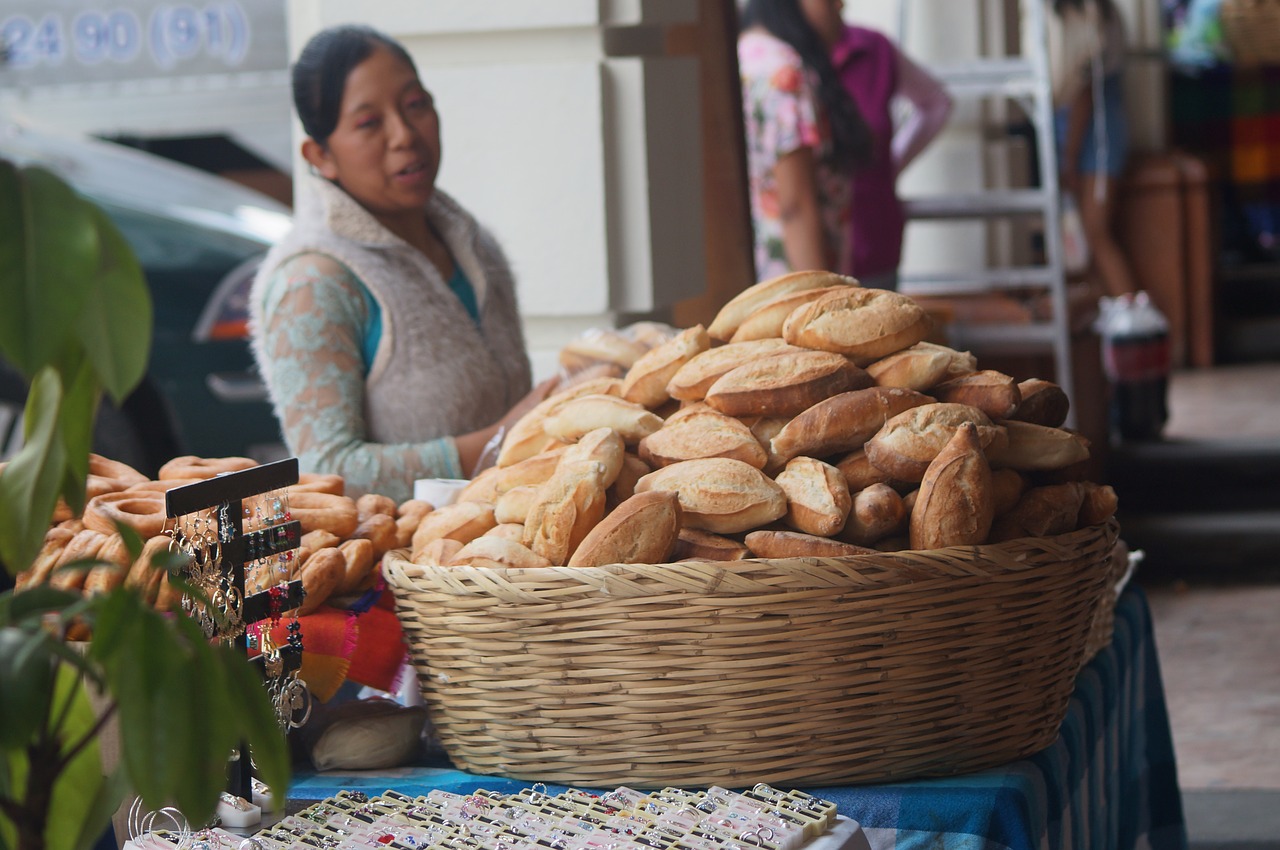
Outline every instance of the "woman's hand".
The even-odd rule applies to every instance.
[[[502,438],[515,423],[549,395],[558,387],[560,378],[557,376],[544,380],[532,389],[497,422],[485,428],[466,434],[455,436],[454,440],[459,456],[460,464],[465,475],[472,478],[489,467],[495,462]]]

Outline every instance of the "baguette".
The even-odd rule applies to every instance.
[[[744,538],[751,555],[759,558],[774,559],[805,557],[843,557],[862,554],[874,554],[876,550],[830,538],[793,531],[763,529],[748,533]]]
[[[870,379],[863,370],[841,355],[822,351],[798,351],[768,355],[734,368],[719,378],[708,390],[705,400],[709,405],[730,416],[795,416],[817,403],[833,395],[870,386]]]
[[[760,469],[764,468],[767,458],[765,449],[741,420],[725,415],[706,405],[688,409],[668,418],[662,428],[641,440],[638,448],[640,459],[655,468],[695,458],[724,457],[738,459]]]
[[[650,350],[636,361],[626,374],[621,387],[622,398],[652,410],[658,408],[672,398],[667,388],[670,381],[679,370],[695,356],[707,350],[710,345],[710,340],[703,326],[699,324],[682,332],[672,339]]]
[[[894,478],[904,481],[921,481],[928,466],[947,444],[957,429],[965,422],[974,424],[984,449],[1008,439],[1004,429],[994,424],[982,411],[968,405],[941,403],[933,403],[912,408],[890,419],[880,431],[865,444],[866,454],[871,463]]]
[[[836,286],[830,286],[785,293],[781,294],[762,304],[746,317],[733,334],[729,341],[733,343],[772,338],[781,338],[783,325],[788,316],[798,307],[816,299],[835,289],[847,288],[847,283]]]
[[[819,402],[789,421],[769,443],[771,454],[783,463],[801,454],[819,458],[855,450],[876,434],[891,418],[909,409],[931,402],[929,397],[912,390],[893,387],[871,387],[839,394]]]
[[[672,398],[684,401],[701,401],[717,379],[730,370],[760,357],[786,351],[801,351],[797,347],[788,345],[783,339],[775,338],[728,344],[707,350],[695,356],[677,370],[668,383],[667,392]]]
[[[708,328],[708,333],[711,338],[721,341],[728,341],[747,318],[761,306],[774,299],[787,293],[840,285],[858,287],[858,280],[825,271],[804,271],[792,272],[754,284],[735,296],[722,307]]]
[[[912,549],[932,549],[963,545],[976,545],[986,542],[992,527],[993,511],[990,468],[983,453],[976,424],[964,422],[955,431],[948,443],[929,465],[919,488],[909,523],[910,540]]]
[[[909,347],[880,359],[868,365],[866,369],[877,385],[888,387],[900,387],[923,392],[942,382],[977,370],[977,360],[971,353],[957,351],[948,347],[925,341],[921,341]]]
[[[651,491],[636,494],[621,504],[593,528],[586,536],[568,561],[569,567],[586,567],[613,564],[655,564],[667,562],[678,538],[681,525],[681,510],[678,496],[673,492]]]
[[[867,364],[924,340],[932,328],[932,322],[927,313],[910,297],[888,290],[845,287],[831,292],[796,309],[784,322],[783,337],[788,343],[807,348],[840,353]]]

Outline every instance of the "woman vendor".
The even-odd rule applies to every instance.
[[[293,99],[306,137],[300,149],[312,172],[299,189],[294,229],[269,252],[255,279],[250,302],[253,349],[280,420],[286,445],[305,471],[342,474],[351,493],[374,491],[400,501],[411,497],[415,478],[464,477],[474,473],[492,439],[550,391],[554,378],[531,391],[531,370],[523,338],[511,270],[496,241],[460,204],[435,186],[441,155],[439,116],[409,54],[394,40],[365,26],[339,26],[317,33],[303,49],[292,71]]]

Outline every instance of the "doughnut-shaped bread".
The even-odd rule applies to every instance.
[[[132,528],[140,537],[146,539],[163,534],[167,519],[164,496],[139,494],[124,490],[96,496],[87,502],[84,517],[85,527],[109,535],[117,534],[119,524]]]
[[[165,535],[147,539],[140,554],[133,562],[124,581],[125,586],[136,588],[148,605],[154,605],[162,583],[167,573],[161,566],[155,563],[156,558],[169,550],[172,539]]]
[[[318,492],[341,496],[345,496],[345,480],[341,475],[317,473],[300,473],[298,482],[290,486],[290,492]]]
[[[347,561],[342,551],[333,547],[319,550],[313,553],[301,570],[300,575],[305,597],[297,612],[300,616],[312,613],[332,595],[346,577]]]
[[[196,456],[180,456],[172,459],[161,466],[158,472],[158,479],[194,479],[207,480],[220,474],[240,471],[258,466],[258,462],[249,458],[236,456],[216,458],[207,458]]]
[[[367,539],[373,545],[374,559],[379,559],[387,552],[398,547],[398,539],[396,519],[391,516],[379,513],[370,516],[359,524],[351,536],[351,540]]]
[[[88,457],[88,474],[121,482],[121,489],[149,480],[147,476],[125,463],[109,459],[91,452]]]
[[[349,537],[355,530],[359,523],[358,510],[354,500],[345,496],[338,496],[328,493],[302,491],[290,493],[288,501],[289,511],[294,519],[300,521],[303,534],[318,529],[326,530],[342,539]]]

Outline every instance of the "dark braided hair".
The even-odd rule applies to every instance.
[[[370,27],[362,25],[339,25],[319,31],[307,42],[292,68],[292,91],[295,108],[307,136],[324,145],[337,126],[346,80],[351,71],[379,48],[387,50],[417,72],[414,62],[403,46],[390,37]]]
[[[742,30],[758,25],[796,50],[805,66],[818,76],[818,96],[831,124],[834,160],[845,168],[856,168],[867,164],[872,156],[872,137],[869,127],[836,73],[826,44],[804,16],[796,0],[747,0],[742,12],[741,25]]]

